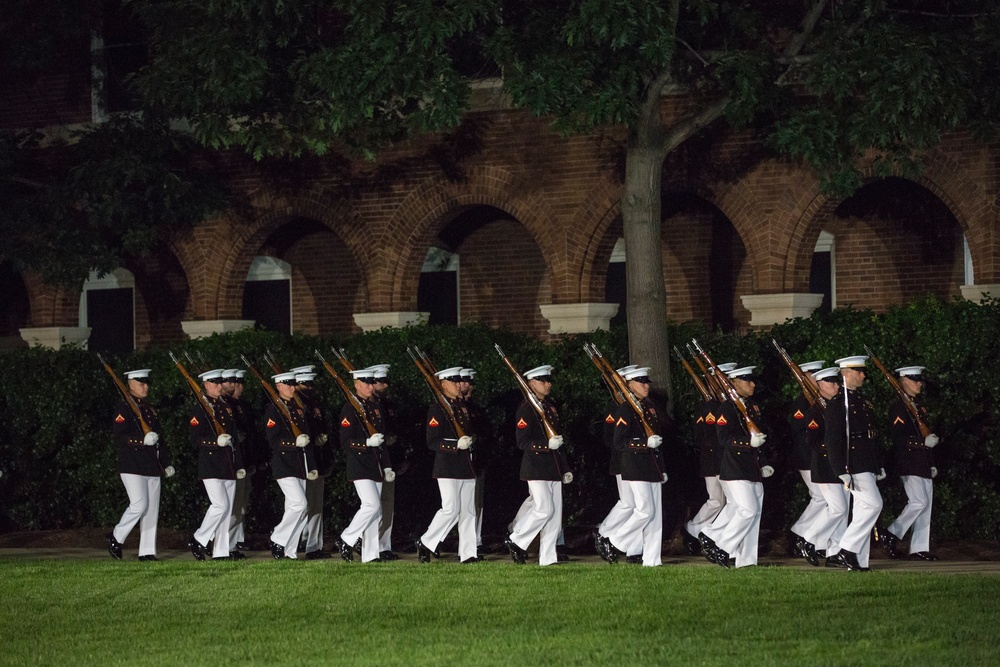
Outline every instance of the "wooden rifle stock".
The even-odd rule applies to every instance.
[[[259,382],[273,404],[285,420],[292,434],[297,438],[302,432],[293,419],[289,410],[274,387],[268,382],[263,377],[255,367],[249,361],[246,357],[241,355],[242,360],[250,372]]]
[[[99,352],[96,356],[102,364],[133,413],[139,423],[144,435],[152,431],[152,430],[141,415],[141,411],[134,398],[120,378],[116,374]]]
[[[612,378],[608,376],[607,369],[607,365],[602,363],[603,358],[599,350],[591,343],[585,343],[583,347],[584,350],[598,371],[603,382],[611,395],[612,400],[618,405],[625,401],[624,396],[618,388]]]
[[[550,439],[559,435],[547,418],[545,414],[544,405],[530,389],[526,381],[517,370],[506,356],[498,344],[495,344],[495,348],[509,371],[513,374],[522,393],[529,404],[538,417],[543,427],[546,437]]]
[[[189,373],[180,360],[170,351],[170,356],[186,381],[197,401],[210,421],[217,436],[226,433],[224,428],[215,416],[215,412],[203,393],[201,388]]]
[[[351,361],[347,358],[343,348],[338,349],[336,348],[331,348],[335,356],[336,356],[343,367],[347,372],[351,372],[357,369]]]
[[[803,394],[810,406],[812,406],[818,403],[825,408],[827,403],[820,394],[818,386],[810,374],[805,373],[794,361],[787,352],[776,340],[772,338],[772,342],[776,349],[802,390]]]
[[[742,417],[748,433],[752,436],[762,434],[762,432],[754,422],[743,399],[736,390],[728,376],[723,373],[705,351],[701,347],[696,339],[692,339],[692,343],[698,352],[715,374],[717,379],[725,390],[727,396],[737,408]]]
[[[464,437],[466,434],[459,421],[449,400],[441,388],[438,378],[434,375],[435,371],[433,363],[420,349],[415,347],[407,347],[407,350],[438,403],[442,407],[453,426],[458,438]]]
[[[696,388],[706,402],[714,398],[705,385],[697,375],[691,365],[678,348],[674,346],[674,350],[675,354],[691,378]]]
[[[369,417],[366,409],[362,402],[351,390],[346,382],[336,371],[333,367],[323,356],[318,350],[314,350],[317,357],[322,363],[329,375],[333,377],[345,398],[355,411],[370,436],[379,432],[374,424]]]
[[[594,356],[599,362],[603,368],[606,376],[610,377],[615,386],[622,395],[623,401],[628,403],[639,419],[642,425],[647,438],[652,435],[658,435],[646,417],[645,412],[640,402],[628,388],[625,381],[611,366],[611,365],[594,344],[590,344],[591,349],[594,353]]]
[[[907,394],[898,381],[888,370],[884,365],[868,346],[864,344],[864,348],[870,357],[873,363],[882,373],[898,395],[907,411],[916,425],[921,437],[925,438],[932,433],[932,432],[923,420],[914,399]]]

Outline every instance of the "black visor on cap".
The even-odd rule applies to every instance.
[[[542,382],[552,382],[552,376],[547,374],[547,375],[536,376],[530,379]]]
[[[915,375],[909,375],[901,376],[912,381],[919,382],[924,382],[925,380],[924,376],[920,374]]]
[[[132,381],[138,382],[144,384],[149,384],[150,382],[149,378],[147,377],[141,377],[139,378],[128,378]]]
[[[283,384],[291,386],[295,386],[299,383],[297,381],[293,379],[288,379],[290,380],[283,380],[276,383],[281,384]]]
[[[644,384],[649,384],[651,379],[646,375],[630,378],[629,381],[638,382]]]
[[[830,376],[824,377],[816,381],[819,382],[827,382],[840,385],[840,375],[832,375]]]
[[[449,377],[442,378],[442,379],[450,382],[459,383],[463,381],[461,376],[447,376]]]

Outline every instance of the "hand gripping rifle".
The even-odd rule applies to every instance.
[[[365,407],[359,398],[353,393],[348,385],[318,350],[314,350],[317,357],[321,362],[331,377],[333,377],[345,398],[355,411],[370,436],[379,432],[377,428],[371,420]]]
[[[585,343],[583,347],[584,350],[600,374],[603,382],[611,395],[612,400],[618,405],[625,401],[625,397],[616,385],[612,377],[608,376],[607,370],[611,364],[602,363],[603,357],[598,349],[591,343]]]
[[[407,350],[431,391],[437,401],[447,415],[455,430],[457,437],[463,438],[466,434],[460,423],[449,400],[442,391],[438,378],[434,375],[435,367],[427,355],[418,348],[408,346]]]
[[[812,406],[818,403],[824,408],[826,407],[826,402],[820,394],[818,386],[812,376],[804,372],[794,361],[787,352],[776,340],[772,338],[772,342],[799,385],[809,405]]]
[[[180,360],[175,356],[173,352],[168,352],[171,358],[184,378],[187,382],[196,400],[203,410],[212,425],[217,436],[226,433],[225,429],[218,420],[212,407],[203,393],[201,388],[189,373]]]
[[[683,355],[681,351],[674,345],[673,351],[691,378],[696,388],[706,402],[714,398],[705,385],[695,372],[688,361]]]
[[[686,346],[689,354],[696,363],[701,371],[708,385],[709,390],[720,403],[728,400],[728,397],[724,389],[721,385],[721,381],[709,370],[702,359],[692,347],[689,342]]]
[[[725,391],[726,395],[733,403],[741,414],[748,433],[752,436],[762,434],[762,432],[754,422],[750,414],[743,397],[739,395],[728,376],[724,374],[712,360],[699,344],[696,339],[692,339],[692,344],[699,354],[714,372],[717,380]]]
[[[128,405],[136,418],[144,435],[152,431],[152,429],[143,418],[141,411],[135,399],[122,381],[116,374],[100,353],[97,353],[97,357],[104,367],[106,371],[112,379],[127,405]]]
[[[919,410],[912,397],[907,394],[898,381],[888,370],[875,354],[871,350],[867,345],[864,345],[864,349],[870,357],[873,363],[883,374],[891,386],[896,392],[917,428],[921,438],[925,438],[932,433],[922,418]]]
[[[612,368],[610,363],[600,352],[592,342],[589,349],[593,354],[592,359],[595,360],[595,364],[599,363],[602,370],[602,377],[609,378],[613,384],[621,394],[623,398],[623,402],[627,402],[639,418],[647,437],[658,434],[649,422],[646,416],[645,411],[641,403],[628,388],[624,379]]]

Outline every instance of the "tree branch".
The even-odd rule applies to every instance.
[[[667,155],[687,139],[722,116],[730,103],[731,98],[727,96],[709,104],[698,111],[691,114],[674,124],[669,132],[664,138],[663,144],[660,149],[661,159],[666,159]]]

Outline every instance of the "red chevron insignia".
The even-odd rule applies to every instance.
[[[797,411],[793,414],[793,418],[798,419],[803,419],[805,416],[802,412],[801,410],[795,410]]]
[[[269,428],[274,428],[277,424],[274,420],[269,418],[266,424],[266,428],[271,429]]]
[[[124,417],[120,412],[115,418],[114,422],[120,424],[126,422]]]
[[[349,421],[346,417],[344,417],[340,425],[344,428],[349,428],[351,425]]]
[[[819,429],[819,425],[818,424],[815,420],[811,420],[807,426],[808,430],[815,430]]]
[[[439,423],[434,416],[433,416],[428,424],[429,427],[439,427]]]
[[[517,422],[517,425],[516,425],[518,429],[524,429],[528,427],[528,425],[526,421],[522,418]]]
[[[728,422],[722,414],[716,421],[716,425],[720,426],[724,426],[728,424]]]
[[[196,417],[192,417],[190,421],[190,425],[194,427],[200,426],[199,425],[199,423]]]

